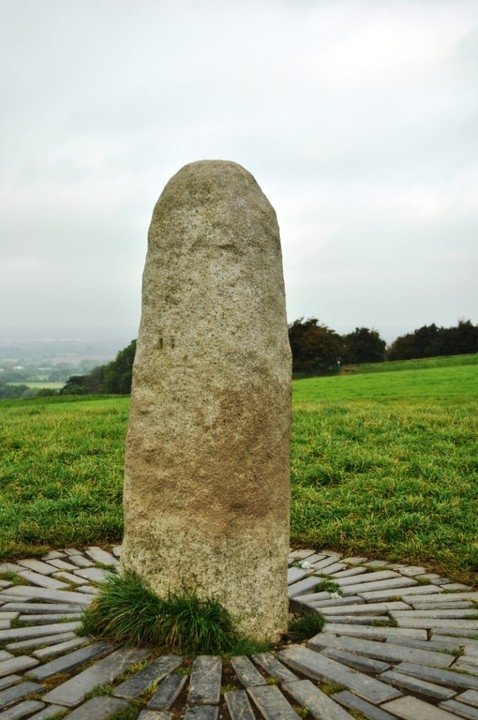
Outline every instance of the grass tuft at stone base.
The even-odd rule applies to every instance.
[[[182,654],[248,654],[270,650],[270,645],[253,641],[239,636],[234,628],[231,616],[218,602],[211,600],[201,600],[194,594],[170,594],[166,599],[160,598],[144,586],[139,578],[133,575],[112,575],[105,582],[100,593],[91,605],[82,613],[82,632],[86,635],[107,638],[115,642],[133,646],[144,645]]]
[[[288,637],[293,643],[306,641],[307,640],[321,632],[325,623],[325,617],[319,613],[311,613],[298,617],[289,623],[288,633]]]

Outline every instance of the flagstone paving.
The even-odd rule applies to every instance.
[[[323,631],[305,643],[284,644],[274,652],[232,658],[230,663],[217,657],[199,656],[195,660],[149,650],[122,647],[80,635],[80,612],[92,602],[107,574],[118,571],[121,548],[117,545],[110,550],[94,546],[82,551],[72,548],[50,552],[42,558],[26,558],[13,563],[0,563],[0,720],[42,720],[64,718],[75,720],[107,720],[111,718],[150,720],[296,720],[309,717],[318,720],[346,720],[354,717],[369,720],[467,720],[478,720],[478,590],[429,572],[427,568],[352,557],[326,550],[302,549],[290,552],[288,586],[291,612],[322,613],[326,620]]]

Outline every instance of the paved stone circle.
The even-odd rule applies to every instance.
[[[280,650],[222,662],[220,657],[198,656],[194,660],[137,648],[128,648],[78,635],[80,612],[93,600],[106,573],[118,570],[121,548],[117,546],[108,551],[99,547],[53,551],[41,558],[0,563],[0,720],[68,718],[72,720],[106,720],[110,718],[149,720],[255,720],[296,720],[310,717],[320,720],[363,718],[370,720],[451,720],[455,718],[478,720],[478,590],[418,567],[342,555],[328,550],[292,550],[289,557],[289,595],[291,612],[320,612],[327,618],[323,631],[306,643],[284,645]],[[23,578],[18,585],[12,573]]]

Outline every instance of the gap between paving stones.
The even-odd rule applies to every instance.
[[[217,657],[198,656],[194,661],[172,655],[159,655],[147,649],[124,648],[78,636],[78,614],[92,601],[107,573],[119,570],[120,546],[108,550],[95,546],[82,551],[71,548],[46,554],[42,559],[22,559],[15,563],[0,563],[0,720],[44,720],[55,715],[76,720],[106,720],[120,710],[134,709],[141,720],[171,720],[179,716],[191,720],[275,720],[296,720],[308,713],[318,720],[347,720],[356,711],[369,720],[478,718],[478,589],[453,582],[423,568],[350,557],[344,558],[337,552],[304,549],[290,552],[288,586],[291,611],[321,612],[327,620],[323,631],[307,643],[286,645],[278,651],[231,659],[230,664]],[[3,573],[14,573],[22,578],[21,586],[10,580]],[[324,580],[334,582],[330,590],[316,590]]]

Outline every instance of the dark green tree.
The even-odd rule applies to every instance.
[[[293,361],[293,372],[309,374],[330,374],[338,371],[340,364],[340,359],[345,347],[341,337],[335,332],[312,317],[307,319],[299,318],[289,325],[288,331]]]
[[[362,327],[342,337],[345,344],[345,351],[342,357],[342,363],[348,364],[363,363],[369,362],[371,363],[384,361],[385,357],[386,342],[382,339],[377,331]]]

